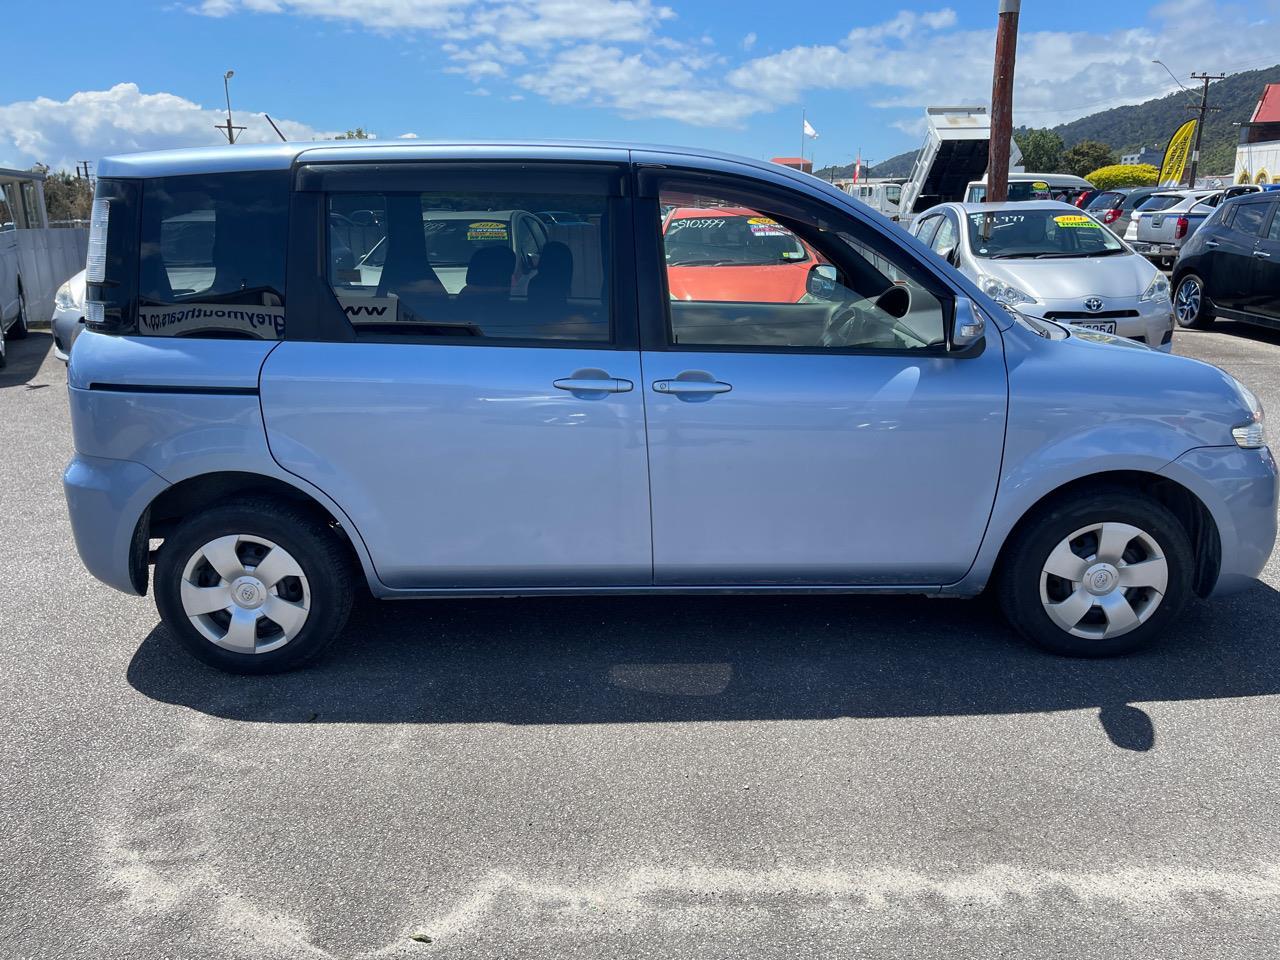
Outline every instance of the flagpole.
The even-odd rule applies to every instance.
[[[802,108],[802,132],[800,158],[803,167],[805,140],[805,125],[807,121],[807,115],[805,109]]]

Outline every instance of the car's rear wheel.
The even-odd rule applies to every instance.
[[[1180,327],[1191,329],[1204,329],[1210,326],[1214,319],[1212,309],[1206,297],[1203,280],[1195,273],[1187,273],[1178,279],[1174,296],[1174,311],[1176,320]]]
[[[337,534],[310,513],[286,502],[244,499],[186,519],[165,539],[156,562],[155,591],[157,607],[168,630],[190,653],[206,663],[231,672],[253,674],[278,672],[296,667],[315,656],[341,632],[349,612],[353,594],[352,559]]]
[[[999,586],[1002,607],[1010,622],[1029,640],[1051,651],[1070,656],[1099,657],[1127,653],[1157,640],[1178,616],[1191,596],[1194,560],[1189,536],[1175,515],[1157,501],[1122,488],[1094,488],[1042,509],[1016,536],[1002,562]]]

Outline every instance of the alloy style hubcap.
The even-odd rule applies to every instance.
[[[1124,635],[1148,621],[1162,602],[1168,581],[1168,563],[1155,539],[1138,527],[1118,522],[1104,522],[1082,527],[1059,543],[1046,560],[1040,578],[1041,601],[1047,614],[1058,626],[1072,635],[1088,639],[1105,640]]]
[[[1195,279],[1188,278],[1179,286],[1176,297],[1176,309],[1178,319],[1184,324],[1194,321],[1199,314],[1201,302],[1201,291],[1199,283]]]
[[[278,649],[296,637],[308,620],[311,597],[308,580],[296,560],[286,550],[269,540],[249,535],[228,535],[206,543],[190,557],[183,571],[180,593],[184,611],[197,630],[215,645],[237,653],[256,654]]]

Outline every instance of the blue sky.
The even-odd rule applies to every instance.
[[[19,4],[6,13],[6,52],[0,96],[0,165],[26,166],[38,160],[57,167],[115,152],[217,142],[223,71],[233,67],[232,102],[250,140],[275,138],[259,114],[269,112],[292,138],[322,136],[360,124],[381,137],[572,137],[686,143],[762,157],[798,152],[802,109],[821,135],[805,147],[821,164],[849,161],[858,150],[871,162],[917,146],[924,104],[986,102],[990,91],[995,0],[906,4],[892,7],[814,0],[802,5],[770,0],[360,0],[101,0]],[[1175,84],[1151,59],[1162,58],[1184,79],[1194,70],[1229,72],[1280,62],[1280,0],[1238,6],[1209,0],[1119,5],[1083,0],[1069,6],[1026,0],[1021,22],[1015,120],[1039,126],[1167,93]]]

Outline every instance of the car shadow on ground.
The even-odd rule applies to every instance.
[[[26,385],[36,376],[53,344],[52,336],[48,333],[31,331],[24,340],[6,340],[7,362],[5,366],[0,368],[0,389]]]
[[[1023,644],[984,601],[821,597],[681,597],[361,602],[342,637],[318,663],[294,673],[264,678],[225,675],[187,658],[159,625],[143,640],[128,669],[128,680],[142,695],[218,717],[261,722],[558,724],[954,716],[1094,709],[1113,744],[1132,750],[1150,750],[1156,736],[1151,721],[1135,703],[1280,694],[1280,593],[1260,583],[1243,595],[1215,602],[1193,602],[1173,633],[1156,649],[1116,660],[1073,660],[1047,655]]]
[[[1210,331],[1257,342],[1280,346],[1280,329],[1274,329],[1256,324],[1218,319],[1213,324]],[[1179,331],[1185,333],[1188,331]]]

